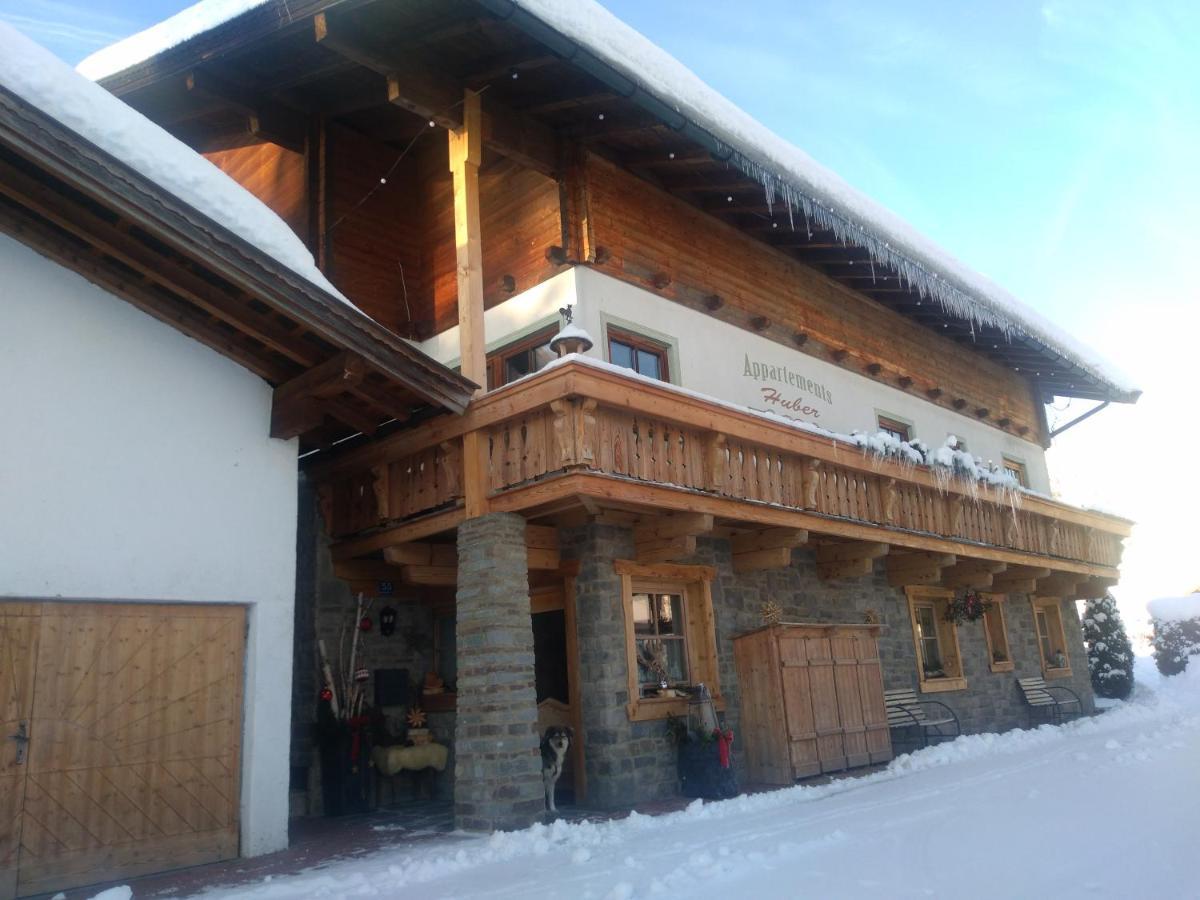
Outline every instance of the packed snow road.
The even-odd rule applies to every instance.
[[[1093,719],[1032,731],[973,736],[897,759],[885,772],[821,787],[799,788],[691,807],[680,813],[595,824],[537,826],[525,831],[389,851],[264,883],[207,893],[203,896],[287,900],[312,897],[597,898],[733,896],[754,898],[911,897],[1197,897],[1196,835],[1200,832],[1200,665],[1152,690],[1142,686],[1134,700]]]

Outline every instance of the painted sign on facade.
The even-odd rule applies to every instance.
[[[828,411],[834,403],[832,393],[824,383],[813,379],[803,371],[784,364],[751,357],[750,353],[744,353],[742,377],[753,382],[754,389],[748,392],[747,405],[751,408],[760,411],[769,411],[791,418],[819,423],[823,412]]]

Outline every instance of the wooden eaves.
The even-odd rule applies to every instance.
[[[0,87],[0,229],[251,370],[276,387],[272,431],[276,437],[302,436],[302,447],[322,446],[393,420],[403,421],[424,407],[464,412],[476,386],[425,356],[396,335],[187,204],[162,187],[7,90]]]

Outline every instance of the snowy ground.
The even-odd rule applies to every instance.
[[[1148,660],[1139,657],[1139,688],[1133,700],[1092,719],[1028,732],[973,736],[897,759],[884,773],[819,787],[802,787],[689,808],[681,813],[595,824],[536,826],[526,831],[396,849],[251,886],[207,892],[203,897],[278,900],[316,897],[599,898],[738,896],[755,898],[834,897],[1199,897],[1196,845],[1200,817],[1200,667],[1161,683]]]

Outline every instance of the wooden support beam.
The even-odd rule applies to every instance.
[[[807,543],[809,533],[803,529],[779,528],[770,528],[736,535],[731,540],[733,570],[739,572],[745,572],[776,568],[785,568],[791,564],[792,549]]]
[[[440,567],[457,567],[457,552],[455,544],[437,544],[418,542],[409,542],[384,548],[384,557],[388,563],[397,566]]]
[[[889,545],[885,543],[850,541],[819,545],[816,551],[817,570],[822,579],[828,580],[869,575],[873,570],[874,560],[889,554]]]
[[[636,545],[637,562],[645,564],[675,561],[693,555],[696,551],[696,537],[692,535],[682,535],[674,537],[647,541]]]
[[[453,586],[457,584],[457,566],[424,566],[414,565],[403,567],[404,583],[429,586]]]
[[[526,537],[528,568],[532,570],[559,570],[561,563],[559,533],[557,527],[528,525],[526,529]]]
[[[1035,593],[1037,589],[1038,579],[1048,577],[1051,573],[1050,568],[1011,565],[1004,573],[993,576],[991,590],[997,593]]]
[[[992,587],[994,575],[1004,572],[1007,567],[1006,563],[988,560],[965,560],[943,571],[941,583],[946,588],[966,587],[979,589]]]
[[[634,539],[637,544],[683,536],[694,536],[711,532],[714,526],[714,517],[710,514],[695,513],[695,514],[684,513],[657,518],[636,526],[634,530]]]
[[[276,144],[294,152],[304,153],[307,131],[304,114],[257,95],[244,86],[232,83],[206,70],[194,70],[185,75],[185,85],[189,93],[245,116],[247,131],[259,140]]]
[[[330,415],[365,433],[372,432],[377,424],[353,408],[337,401],[336,397],[362,381],[367,371],[365,360],[344,351],[276,388],[273,393],[272,408],[271,437],[285,439],[298,436],[320,425],[326,415]]]
[[[1079,600],[1096,599],[1103,598],[1118,581],[1116,578],[1105,578],[1093,577],[1081,582],[1075,590],[1075,599]]]
[[[463,122],[461,127],[449,132],[449,161],[453,182],[454,215],[457,273],[458,315],[460,330],[461,373],[481,387],[479,393],[485,390],[487,381],[486,344],[484,329],[484,295],[479,192],[479,167],[482,161],[482,136],[479,94],[467,92],[462,96]]]
[[[334,563],[334,573],[336,577],[345,581],[381,581],[398,583],[402,581],[404,572],[402,566],[394,566],[386,562],[370,560],[349,560]]]
[[[943,570],[957,564],[957,558],[954,554],[933,552],[909,552],[907,553],[890,553],[887,559],[887,569],[889,585],[900,587],[936,584],[940,582]]]
[[[734,571],[739,573],[771,569],[787,568],[791,563],[792,549],[787,547],[775,547],[735,554],[732,558],[732,567]]]
[[[314,18],[314,38],[324,47],[384,77],[386,81],[386,97],[389,102],[449,131],[456,131],[464,124],[468,111],[462,103],[466,85],[440,69],[432,58],[411,50],[400,53],[373,47],[326,13],[318,13]],[[486,113],[481,113],[481,139],[500,154],[546,175],[554,175],[556,168],[556,138],[550,128],[497,102],[489,100]]]
[[[1055,596],[1065,599],[1074,599],[1078,587],[1088,580],[1087,576],[1078,573],[1060,572],[1055,572],[1046,578],[1038,579],[1037,586],[1037,594],[1044,596]]]

